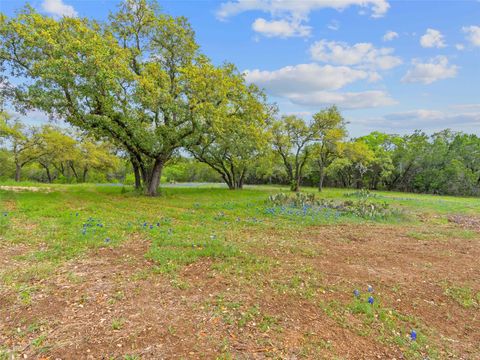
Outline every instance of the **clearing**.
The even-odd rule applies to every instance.
[[[370,359],[374,358],[419,359],[479,359],[480,352],[480,199],[379,192],[368,194],[346,190],[328,189],[316,197],[325,199],[321,207],[271,203],[268,196],[287,189],[262,186],[235,191],[219,188],[171,187],[163,190],[163,196],[155,198],[140,197],[129,188],[91,185],[52,186],[47,191],[17,191],[7,188],[0,189],[0,359],[21,358],[66,359],[264,359]],[[363,196],[369,197],[367,205],[387,203],[391,211],[370,216],[356,211]],[[331,205],[350,201],[355,211],[344,211]]]

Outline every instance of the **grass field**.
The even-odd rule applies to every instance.
[[[372,358],[443,359],[480,359],[480,199],[382,192],[370,193],[369,204],[388,204],[388,212],[370,217],[337,209],[335,204],[349,201],[356,204],[358,195],[354,190],[328,189],[316,197],[331,203],[326,207],[278,205],[267,201],[270,195],[287,189],[273,186],[249,187],[239,192],[210,186],[164,188],[159,198],[145,198],[122,186],[67,185],[49,186],[4,184],[0,190],[0,358],[90,359],[238,359],[263,358],[286,359],[368,359]]]

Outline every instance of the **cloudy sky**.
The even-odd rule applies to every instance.
[[[203,51],[217,64],[227,61],[233,62],[246,74],[247,80],[261,86],[279,106],[282,113],[293,113],[305,117],[331,104],[337,104],[344,112],[352,136],[362,135],[374,130],[396,133],[404,133],[419,129],[429,132],[447,128],[480,134],[480,0],[464,1],[318,0],[237,0],[228,1],[172,0],[158,0],[164,11],[173,15],[181,15],[189,17]],[[77,16],[104,19],[118,4],[118,0],[34,0],[29,3],[43,13],[53,16]],[[0,11],[10,16],[27,2],[21,0],[0,0]]]

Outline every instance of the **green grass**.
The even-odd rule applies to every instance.
[[[290,210],[273,214],[268,211],[270,207],[266,200],[270,194],[288,190],[282,187],[270,186],[248,187],[242,191],[232,191],[221,188],[162,188],[162,196],[155,198],[139,196],[130,187],[88,185],[50,185],[51,192],[11,192],[0,190],[0,234],[7,243],[28,245],[29,251],[19,254],[16,258],[30,265],[12,273],[7,271],[0,274],[5,283],[26,282],[49,275],[58,264],[78,256],[91,249],[107,246],[116,246],[136,234],[152,242],[147,257],[157,263],[157,270],[161,272],[174,272],[182,266],[204,257],[228,262],[229,258],[241,258],[248,239],[243,239],[235,234],[273,229],[289,231],[319,224],[352,223],[373,222],[350,214],[336,216],[331,212],[313,214]],[[387,202],[391,207],[400,208],[408,214],[434,211],[440,213],[448,212],[465,213],[480,211],[480,200],[474,198],[450,197],[380,192],[376,192],[371,201]],[[352,190],[344,189],[326,189],[316,197],[344,201]],[[415,221],[414,217],[399,218],[393,217],[377,220],[383,223],[400,224],[406,221]],[[430,237],[430,234],[412,233],[413,237]],[[466,230],[461,236],[467,238],[473,235]],[[20,183],[21,187],[39,184]],[[291,249],[308,253],[308,249]],[[306,187],[305,192],[317,191]]]
[[[334,211],[303,212],[298,209],[273,209],[267,201],[269,195],[288,191],[286,187],[270,186],[250,186],[239,192],[217,187],[163,188],[161,197],[151,198],[138,195],[131,187],[86,185],[51,185],[49,192],[11,192],[0,189],[0,244],[13,250],[13,259],[22,265],[0,269],[0,284],[14,289],[21,305],[30,306],[37,290],[38,281],[49,277],[66,261],[86,255],[89,251],[103,247],[115,247],[131,240],[147,241],[149,247],[145,255],[154,264],[151,269],[140,271],[132,277],[133,281],[167,273],[172,287],[181,291],[187,291],[196,286],[180,276],[180,271],[184,266],[206,258],[212,263],[211,270],[233,278],[237,286],[256,284],[258,278],[275,272],[280,260],[259,250],[267,248],[281,255],[305,259],[313,259],[323,255],[321,247],[297,236],[314,225],[373,224],[413,227],[406,235],[414,239],[447,241],[452,238],[470,241],[478,235],[471,230],[454,230],[419,226],[418,215],[436,215],[429,220],[434,223],[446,222],[446,214],[480,214],[480,199],[473,198],[378,192],[368,200],[385,203],[399,212],[389,216],[367,219],[351,214],[338,214]],[[380,299],[372,306],[361,297],[346,304],[333,301],[321,304],[322,309],[340,324],[363,336],[372,336],[381,342],[401,348],[407,358],[417,358],[421,353],[437,359],[435,347],[429,342],[430,330],[414,318],[403,315],[392,308],[382,306]],[[306,264],[297,265],[284,277],[270,277],[262,286],[276,295],[294,297],[317,305],[319,297],[326,292],[346,290],[323,284],[322,273],[313,270]],[[258,332],[281,331],[278,318],[267,313],[255,302],[246,303],[233,298],[216,297],[209,304],[214,314],[220,316],[224,323],[239,329],[255,326]],[[455,286],[447,282],[444,287],[445,294],[466,308],[478,307],[480,301],[480,294],[465,286]],[[352,199],[349,189],[326,189],[316,197],[340,202]],[[315,348],[330,349],[335,347],[330,342],[305,334],[304,350],[310,355]],[[41,352],[49,349],[46,337],[39,333],[31,344]],[[111,330],[121,331],[125,320],[119,317],[111,322]],[[67,281],[78,285],[83,279],[71,272],[66,272]],[[107,301],[112,305],[118,303],[124,298],[125,294],[118,292]],[[413,342],[408,339],[408,333],[412,327],[418,329],[418,340]],[[0,348],[0,360],[9,350]],[[348,320],[352,317],[358,320],[354,325]],[[305,192],[317,192],[312,188],[305,188]],[[21,186],[39,186],[22,182]],[[225,358],[229,358],[227,341]]]
[[[452,284],[445,282],[443,285],[445,294],[455,301],[461,306],[465,308],[480,307],[480,291],[476,292],[469,286],[460,286]]]

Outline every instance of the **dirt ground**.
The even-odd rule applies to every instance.
[[[103,248],[62,265],[47,279],[31,282],[32,291],[27,302],[12,288],[0,288],[0,345],[15,350],[19,358],[50,359],[204,359],[227,358],[261,359],[266,358],[297,359],[301,358],[384,359],[403,359],[404,355],[395,344],[380,342],[377,338],[359,333],[354,326],[345,326],[318,305],[335,300],[341,304],[351,301],[353,289],[371,285],[383,304],[403,314],[413,316],[432,331],[433,342],[441,350],[439,358],[480,359],[480,312],[478,306],[464,307],[447,294],[445,288],[450,284],[469,285],[475,295],[480,289],[480,236],[456,237],[455,233],[465,229],[464,221],[441,226],[442,231],[455,234],[447,239],[421,228],[379,225],[317,226],[295,234],[298,244],[306,251],[298,252],[282,243],[273,229],[269,236],[251,235],[262,240],[262,246],[252,246],[258,255],[268,257],[274,264],[272,269],[242,276],[219,270],[211,260],[201,260],[187,266],[176,276],[155,273],[153,264],[143,257],[150,244],[136,235],[117,248]],[[0,264],[3,268],[19,266],[15,258],[27,249],[20,247],[0,247]],[[277,288],[302,269],[310,275],[296,286]],[[314,291],[312,296],[302,296],[308,290]]]
[[[0,185],[0,190],[10,191],[15,192],[27,191],[34,192],[51,192],[52,190],[51,188],[47,187],[24,186],[12,186],[2,185],[1,187]]]

